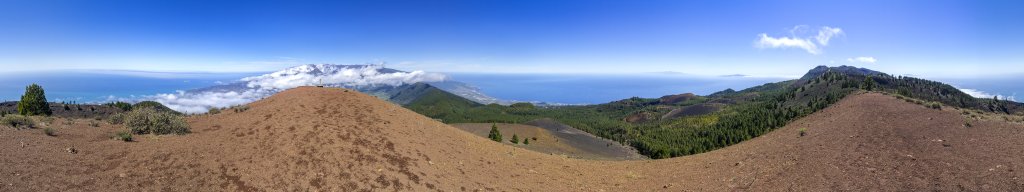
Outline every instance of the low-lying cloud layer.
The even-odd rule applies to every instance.
[[[963,92],[976,98],[993,98],[997,97],[1001,100],[1005,100],[1016,101],[1015,97],[1015,93],[1014,95],[1006,96],[997,94],[993,94],[978,90],[973,89],[961,88],[957,88]]]
[[[357,87],[379,85],[400,86],[398,85],[409,84],[420,82],[432,82],[443,81],[447,78],[445,75],[436,73],[427,73],[422,71],[382,73],[383,66],[370,65],[361,67],[349,67],[337,65],[302,65],[273,73],[240,79],[246,82],[248,87],[259,89],[286,89],[300,86],[321,84],[328,85],[334,85],[348,87]]]
[[[159,102],[177,111],[188,113],[199,113],[206,112],[210,108],[217,108],[243,104],[258,100],[283,90],[301,86],[320,85],[353,88],[372,86],[397,86],[422,82],[438,82],[447,80],[447,76],[442,74],[419,71],[406,72],[387,69],[377,65],[363,65],[355,66],[321,64],[317,65],[305,65],[294,67],[268,74],[239,79],[240,86],[211,91],[190,92],[186,91],[177,91],[177,93],[161,94],[146,96],[141,100],[151,100]]]

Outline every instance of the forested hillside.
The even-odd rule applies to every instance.
[[[454,95],[435,94],[415,100],[406,107],[424,115],[450,123],[484,123],[489,122],[520,123],[541,118],[551,118],[595,135],[617,141],[636,148],[639,152],[652,158],[666,158],[705,152],[734,144],[762,135],[791,121],[823,109],[850,94],[861,91],[881,91],[929,101],[940,102],[948,106],[976,109],[989,112],[1016,113],[1024,109],[1021,104],[1003,100],[974,98],[948,85],[937,82],[908,77],[897,77],[871,70],[846,66],[836,67],[821,67],[813,68],[801,79],[766,84],[738,91],[730,89],[705,96],[689,96],[684,99],[678,97],[646,98],[631,98],[599,105],[554,107],[540,108],[524,103],[507,106],[470,104]]]

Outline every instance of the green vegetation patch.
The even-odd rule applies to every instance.
[[[34,128],[35,126],[35,122],[30,118],[26,116],[20,115],[6,115],[1,118],[0,119],[0,124],[10,127],[18,129]]]
[[[117,114],[110,118],[110,122],[113,124],[124,124],[133,134],[155,134],[159,135],[164,134],[183,134],[190,133],[190,128],[181,115],[179,115],[167,112],[162,112],[149,108],[145,108]]]
[[[35,115],[48,115],[53,114],[46,99],[44,91],[42,87],[36,84],[32,84],[27,86],[24,95],[22,95],[21,99],[18,103],[17,109],[19,114],[28,116]]]

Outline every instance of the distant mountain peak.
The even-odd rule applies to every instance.
[[[835,72],[846,74],[860,75],[867,76],[881,75],[886,74],[881,72],[865,68],[859,68],[859,67],[843,65],[835,67],[829,67],[824,65],[820,65],[808,71],[801,79],[804,80],[814,78],[820,76],[820,75],[830,71]]]

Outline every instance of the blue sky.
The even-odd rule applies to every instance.
[[[667,71],[699,75],[745,74],[759,76],[797,76],[816,65],[854,65],[896,74],[910,74],[926,77],[963,78],[1024,75],[1024,4],[1019,1],[615,1],[499,1],[495,0],[453,1],[147,1],[10,0],[0,2],[0,66],[5,72],[88,69],[139,70],[144,71],[235,72],[269,71],[300,64],[315,63],[357,64],[371,62],[387,62],[391,68],[443,72],[516,73],[643,73]],[[836,31],[827,42],[819,40],[821,31]]]

